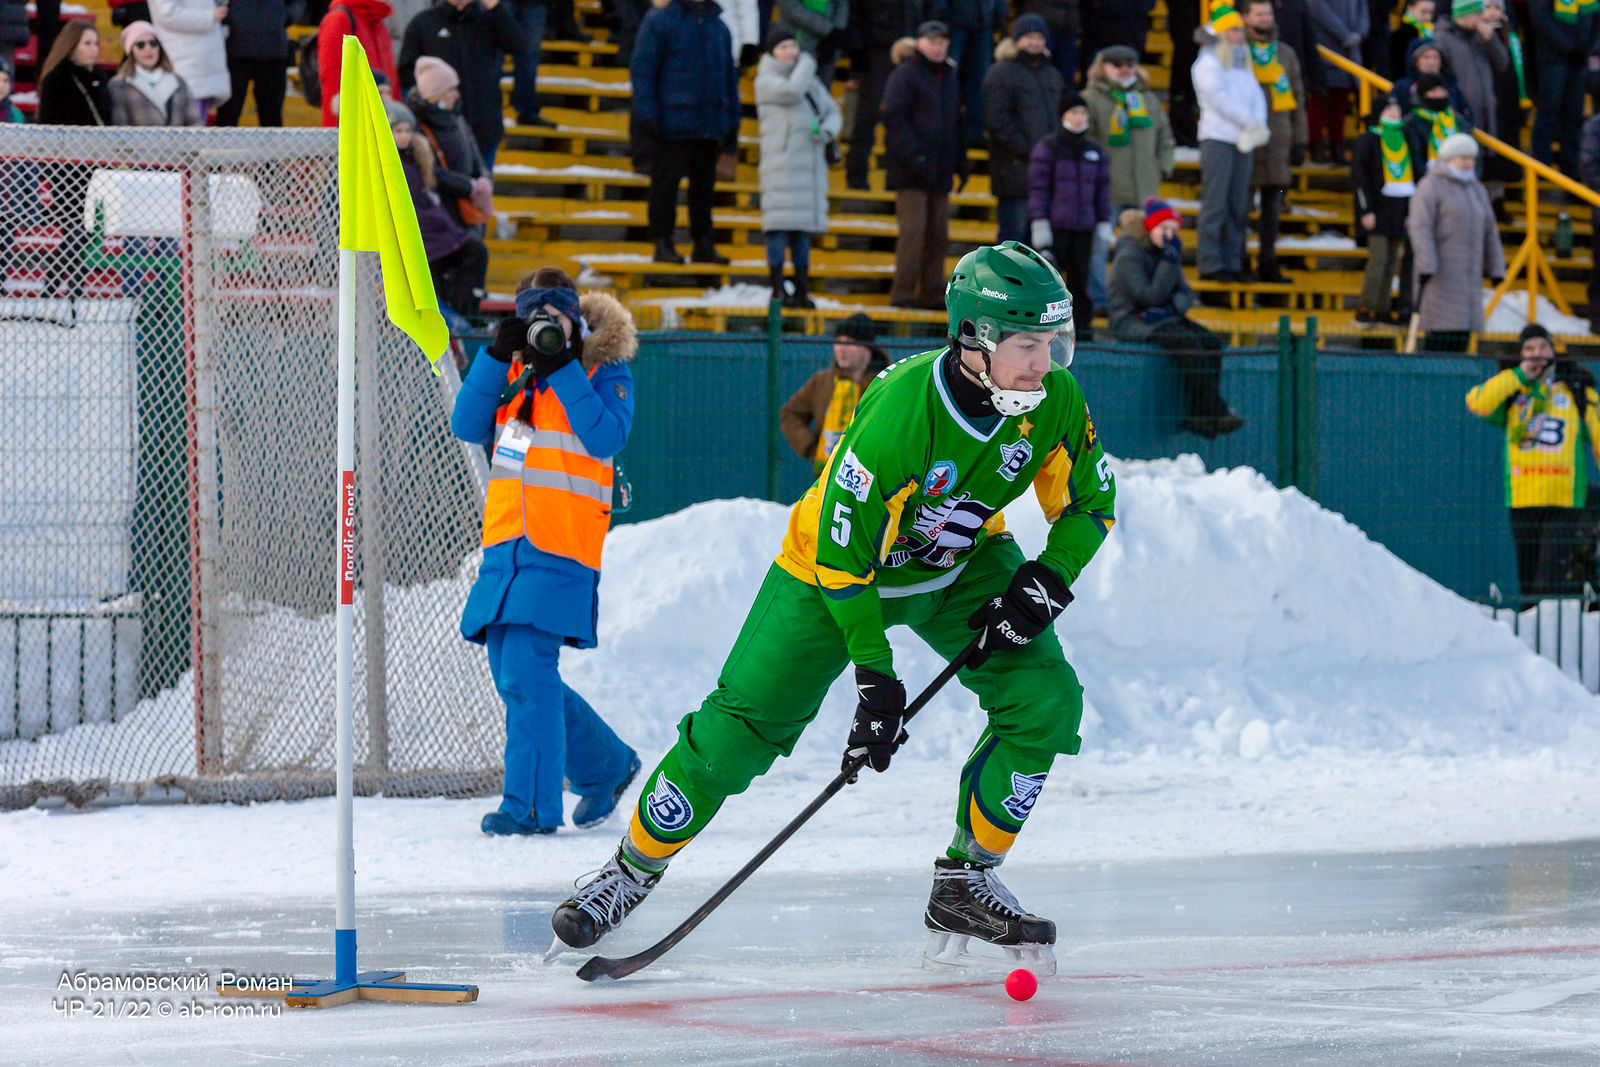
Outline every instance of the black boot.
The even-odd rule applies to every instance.
[[[670,238],[663,238],[657,240],[653,258],[654,262],[682,265],[686,261],[676,250]]]
[[[732,261],[718,252],[709,237],[695,238],[691,255],[691,260],[696,263],[704,263],[718,265],[728,265]]]
[[[788,306],[789,299],[783,283],[783,266],[769,267],[769,284],[771,291],[771,299],[780,301],[784,306]]]
[[[808,289],[809,283],[805,274],[796,272],[793,278],[794,293],[792,307],[810,310],[816,307],[815,301],[810,297]]]
[[[1263,255],[1258,257],[1256,276],[1259,282],[1279,284],[1290,282],[1290,278],[1282,273],[1275,255],[1269,256]]]
[[[636,871],[624,861],[620,849],[606,866],[557,908],[552,918],[552,927],[559,943],[573,949],[588,948],[621,923],[659,881],[660,874],[646,876]],[[560,946],[552,944],[552,953]]]

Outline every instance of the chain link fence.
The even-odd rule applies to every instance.
[[[0,126],[0,397],[6,466],[0,476],[0,807],[19,807],[56,794],[79,804],[160,794],[194,800],[250,800],[332,793],[334,772],[335,392],[337,202],[334,131],[94,129]],[[441,378],[383,315],[376,257],[363,257],[358,293],[358,594],[356,606],[356,751],[358,792],[479,796],[499,789],[503,715],[480,649],[462,642],[455,626],[477,559],[483,460],[449,435],[454,366]]]

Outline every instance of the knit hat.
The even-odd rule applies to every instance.
[[[1068,110],[1075,107],[1088,107],[1087,102],[1080,92],[1069,86],[1063,90],[1058,99],[1057,115],[1063,115]]]
[[[1441,74],[1426,74],[1418,76],[1414,84],[1414,93],[1420,101],[1427,93],[1448,88],[1446,81]]]
[[[1524,326],[1519,335],[1519,345],[1535,338],[1542,339],[1554,346],[1553,338],[1548,329],[1540,323],[1531,322]]]
[[[1138,51],[1128,45],[1119,44],[1106,47],[1098,53],[1097,59],[1104,63],[1138,63],[1140,57]]]
[[[420,95],[431,103],[436,101],[452,88],[458,87],[460,83],[457,71],[443,60],[432,56],[424,56],[417,60],[415,66],[415,85]]]
[[[780,25],[773,25],[769,30],[765,39],[765,49],[770,52],[783,42],[789,40],[797,40],[796,35],[793,30],[786,26]]]
[[[1048,37],[1048,27],[1043,18],[1035,13],[1027,13],[1018,17],[1015,22],[1011,34],[1013,41],[1019,41],[1024,36],[1033,32]]]
[[[151,22],[144,20],[135,20],[127,25],[121,32],[120,39],[121,47],[124,54],[131,54],[133,42],[140,39],[147,34],[152,37],[160,38],[156,29]]]
[[[1230,29],[1243,27],[1243,20],[1232,7],[1222,3],[1213,10],[1210,17],[1209,26],[1210,31],[1219,36]]]
[[[1439,160],[1444,161],[1460,157],[1476,158],[1479,153],[1477,142],[1470,134],[1462,133],[1455,133],[1445,138],[1440,144],[1437,150],[1437,156]]]
[[[1482,14],[1484,7],[1483,0],[1456,0],[1451,6],[1451,19],[1456,20],[1463,16],[1468,16],[1476,14]]]
[[[388,98],[384,96],[383,101],[390,128],[403,124],[411,125],[414,129],[418,126],[415,117],[411,110],[403,104]]]
[[[1156,197],[1150,197],[1144,203],[1143,209],[1145,214],[1144,227],[1147,233],[1152,231],[1164,222],[1171,221],[1181,224],[1181,218],[1177,211],[1166,202]]]
[[[877,324],[864,313],[858,312],[840,322],[836,327],[835,338],[847,338],[859,344],[870,345],[875,341],[877,334]]]

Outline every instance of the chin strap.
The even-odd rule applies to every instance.
[[[970,336],[973,343],[968,343],[968,333],[964,328],[959,343],[963,349],[979,352],[983,362],[983,369],[977,375],[978,380],[988,392],[996,411],[1003,417],[1022,415],[1036,408],[1046,397],[1046,391],[1042,388],[1030,391],[1000,389],[994,382],[990,374],[991,366],[990,353],[977,338],[975,334]]]

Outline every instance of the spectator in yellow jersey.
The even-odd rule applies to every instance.
[[[1557,364],[1550,333],[1536,322],[1522,329],[1519,364],[1502,371],[1467,393],[1468,410],[1504,429],[1506,446],[1506,496],[1516,553],[1519,584],[1524,597],[1578,592],[1568,575],[1587,496],[1588,472],[1584,449],[1600,464],[1600,401],[1589,373],[1573,364]]]
[[[858,313],[842,321],[836,331],[831,365],[815,374],[785,402],[780,411],[780,426],[791,447],[817,471],[826,463],[839,439],[854,419],[857,406],[868,385],[888,364],[887,355],[875,345],[877,326],[866,314]]]

